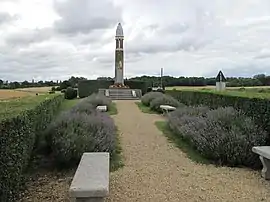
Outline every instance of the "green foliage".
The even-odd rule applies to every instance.
[[[220,107],[225,107],[230,106],[235,108],[235,109],[243,111],[246,115],[254,118],[255,122],[259,125],[266,131],[270,134],[270,99],[253,98],[245,97],[242,95],[238,96],[230,94],[219,94],[211,92],[193,91],[166,91],[166,93],[172,96],[181,102],[187,105],[193,106],[200,105],[204,105],[209,107],[213,109]],[[270,137],[268,141],[270,144]]]
[[[81,80],[78,85],[79,97],[82,98],[86,97],[94,93],[98,93],[98,89],[108,89],[110,85],[114,85],[114,81],[112,80]],[[141,89],[142,93],[142,94],[146,93],[148,85],[146,82],[140,81],[129,80],[125,80],[124,83],[132,89]]]
[[[65,92],[65,99],[72,99],[77,98],[77,90],[73,89],[72,87],[68,87]]]
[[[38,146],[40,140],[39,136],[46,127],[48,123],[50,123],[54,116],[60,104],[63,100],[63,96],[59,95],[60,96],[55,96],[50,99],[47,99],[39,104],[20,113],[1,120],[0,125],[0,152],[1,150],[0,159],[0,201],[7,201],[14,200],[17,194],[23,183],[24,179],[24,173],[29,163],[30,158],[34,148]]]
[[[66,80],[64,81],[61,83],[60,82],[60,86],[59,86],[61,90],[63,89],[67,89],[68,87],[72,87],[71,84],[72,83]]]
[[[116,103],[113,103],[113,101],[109,107],[108,106],[109,110],[109,114],[111,115],[115,115],[118,114],[118,109],[117,111]]]
[[[150,107],[145,105],[141,102],[136,102],[136,104],[140,110],[144,113],[153,114],[157,114],[157,112],[150,109]]]
[[[151,85],[148,83],[143,81],[131,80],[126,80],[124,81],[125,85],[126,85],[130,87],[130,89],[140,89],[142,91],[142,95],[145,95],[143,94],[147,93],[147,88]]]
[[[78,83],[78,93],[80,98],[84,98],[87,97],[92,94],[98,92],[98,89],[105,89],[109,88],[109,86],[113,84],[113,81],[111,80],[83,80]]]

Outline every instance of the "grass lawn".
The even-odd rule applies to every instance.
[[[112,102],[111,107],[110,105],[110,110],[107,112],[111,115],[115,115],[118,114],[118,109],[117,111],[116,103]]]
[[[183,139],[172,132],[169,127],[167,121],[159,121],[155,122],[156,127],[166,136],[169,141],[173,143],[185,153],[186,153],[189,158],[195,162],[205,164],[209,164],[210,162],[210,161],[204,158],[185,141]]]
[[[158,113],[150,109],[151,108],[144,105],[140,102],[136,102],[136,104],[143,113],[154,114],[158,114]]]
[[[63,111],[69,110],[70,109],[77,104],[80,100],[81,99],[71,99],[73,100],[64,99],[64,100],[59,109],[59,110],[58,114],[59,113]]]
[[[123,158],[122,153],[122,149],[120,139],[119,132],[121,131],[117,131],[116,142],[115,151],[112,153],[110,161],[110,172],[113,172],[124,166]]]
[[[56,94],[42,94],[44,95],[33,96],[29,96],[15,99],[5,100],[1,100],[0,103],[0,120],[6,118],[13,117],[17,115],[26,110],[32,109],[46,99],[50,99],[58,95]]]

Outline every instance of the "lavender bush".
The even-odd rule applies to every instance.
[[[264,145],[266,141],[267,134],[259,126],[255,125],[254,121],[250,118],[230,107],[220,108],[214,110],[207,110],[202,108],[198,109],[191,108],[183,108],[169,114],[169,127],[178,135],[180,135],[191,143],[193,147],[197,150],[204,156],[222,165],[237,166],[242,166],[257,167],[261,165],[258,156],[254,154],[251,150],[253,146]]]
[[[70,109],[70,112],[72,113],[76,112],[74,113],[82,113],[91,114],[96,112],[95,108],[91,103],[86,101],[87,100],[83,100],[81,101]]]
[[[158,111],[156,112],[161,112],[160,105],[169,105],[175,107],[184,107],[185,105],[181,103],[180,104],[177,100],[170,96],[162,94],[162,96],[160,96],[154,99],[150,102],[150,106],[151,110]]]
[[[112,153],[115,148],[115,139],[117,130],[112,119],[105,113],[101,113],[97,111],[94,113],[90,113],[72,111],[74,112],[69,111],[61,114],[49,127],[47,131],[51,138],[50,140],[50,144],[52,148],[52,153],[55,158],[60,165],[71,165],[78,162],[84,152],[108,152]]]
[[[112,103],[112,101],[108,98],[105,96],[101,94],[94,94],[96,93],[93,94],[86,98],[85,99],[85,100],[83,101],[88,102],[92,104],[95,109],[97,106],[106,105],[108,109],[109,109]]]
[[[142,104],[146,106],[150,106],[150,102],[154,99],[158,97],[163,96],[163,93],[159,92],[151,92],[147,93],[143,96],[142,96],[141,100]]]

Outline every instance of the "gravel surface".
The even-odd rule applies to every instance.
[[[51,171],[51,172],[44,170],[45,171],[40,171],[29,178],[27,184],[27,188],[23,194],[22,192],[19,202],[70,202],[68,190],[72,180],[75,173],[75,169],[71,169],[73,170],[59,172],[61,171]]]
[[[202,165],[194,163],[182,152],[172,144],[168,143],[166,139],[154,124],[155,121],[162,120],[160,116],[152,114],[145,114],[140,111],[133,101],[117,101],[118,115],[113,116],[116,123],[119,129],[122,133],[120,137],[122,146],[125,166],[117,171],[111,174],[110,181],[110,196],[105,200],[108,202],[125,202],[134,201],[143,202],[147,201],[152,202],[163,202],[167,201],[174,202],[195,202],[200,201],[215,202],[220,201],[233,202],[242,201],[249,202],[270,201],[270,183],[260,177],[260,172],[247,169],[239,168],[216,167],[213,165]]]

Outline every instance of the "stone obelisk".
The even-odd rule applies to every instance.
[[[124,56],[123,43],[124,39],[123,28],[122,29],[121,23],[119,23],[116,30],[116,34],[115,38],[116,42],[115,57],[115,79],[114,84],[117,85],[124,86]]]

